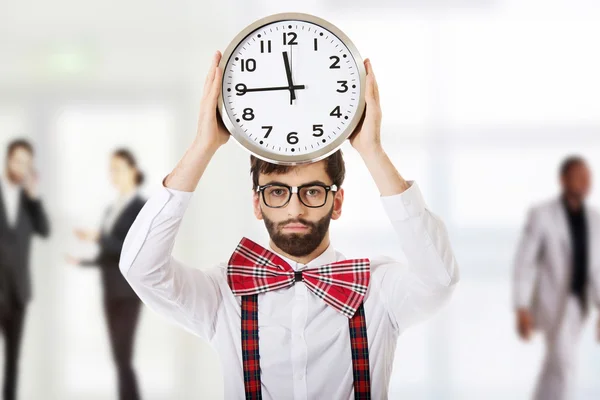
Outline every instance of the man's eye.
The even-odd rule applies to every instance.
[[[322,190],[324,189],[320,188],[316,187],[318,188],[308,188],[306,191],[306,195],[312,197],[317,197],[322,195],[324,191]]]
[[[276,196],[283,196],[285,194],[285,190],[281,189],[274,189],[271,191],[271,195]]]

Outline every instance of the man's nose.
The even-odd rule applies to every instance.
[[[293,217],[301,215],[305,215],[304,214],[306,210],[305,206],[303,205],[299,198],[299,195],[293,192],[290,200],[286,208],[289,215]]]

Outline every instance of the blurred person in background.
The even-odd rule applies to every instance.
[[[141,302],[119,271],[119,259],[124,240],[128,231],[145,203],[138,190],[144,180],[143,173],[139,170],[134,156],[128,149],[119,149],[114,152],[110,161],[110,174],[112,183],[118,192],[118,197],[106,210],[100,230],[75,229],[75,234],[80,240],[98,243],[100,251],[95,260],[82,260],[71,256],[67,256],[69,263],[87,266],[98,266],[101,270],[103,289],[104,311],[108,327],[113,358],[117,368],[119,400],[136,400],[140,398],[135,371],[132,363],[135,333],[139,318]]]
[[[366,61],[366,113],[363,122],[355,131],[350,143],[364,160],[379,191],[370,194],[379,197],[396,233],[388,238],[407,256],[407,262],[381,257],[348,260],[330,244],[329,223],[341,217],[345,166],[341,151],[337,151],[321,161],[294,166],[275,165],[250,156],[254,215],[264,222],[270,238],[269,245],[264,247],[246,238],[241,240],[229,261],[205,270],[187,267],[173,258],[172,251],[179,227],[193,192],[216,151],[227,142],[229,135],[217,118],[216,107],[222,76],[218,65],[221,55],[217,51],[205,84],[196,138],[177,166],[163,181],[163,187],[151,197],[127,235],[121,259],[121,270],[140,297],[149,307],[214,345],[222,361],[226,399],[282,399],[289,398],[322,399],[383,399],[387,397],[397,338],[410,326],[429,317],[448,301],[459,279],[458,267],[443,222],[428,209],[417,184],[403,179],[386,154],[380,142],[381,112],[377,85],[370,62]],[[219,230],[236,228],[224,226],[202,226],[215,233],[214,241],[219,241]]]
[[[574,381],[577,347],[582,327],[589,313],[590,303],[600,306],[600,214],[586,203],[591,181],[590,170],[585,160],[578,156],[570,156],[562,162],[559,173],[561,192],[559,196],[530,209],[522,236],[516,253],[514,269],[514,305],[516,309],[516,323],[519,336],[527,342],[536,328],[543,333],[545,341],[545,357],[534,396],[538,400],[563,400],[573,398],[572,385]],[[600,341],[600,320],[597,334]]]
[[[0,319],[5,345],[5,351],[3,399],[8,400],[15,400],[17,395],[20,348],[27,305],[31,298],[32,293],[29,266],[30,246],[31,238],[35,234],[48,238],[50,227],[38,190],[38,177],[34,167],[34,148],[26,139],[16,139],[8,145],[4,170],[0,178]]]

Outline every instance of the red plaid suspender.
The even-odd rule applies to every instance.
[[[350,335],[352,356],[355,400],[369,400],[371,397],[369,358],[368,342],[365,315],[363,304],[361,304],[356,313],[349,321]]]
[[[244,296],[241,298],[242,302],[241,313],[242,317],[241,324],[242,354],[245,392],[247,400],[262,400],[260,370],[259,340],[258,333],[258,295],[254,295]]]
[[[260,372],[259,338],[258,325],[258,294],[241,297],[241,312],[242,316],[241,329],[243,369],[246,400],[262,400]],[[370,400],[370,378],[368,345],[365,314],[363,304],[361,304],[353,317],[349,321],[353,370],[355,400]]]

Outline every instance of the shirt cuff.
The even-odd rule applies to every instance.
[[[128,232],[124,242],[119,264],[123,275],[127,276],[132,264],[143,246],[154,223],[158,220],[164,220],[172,218],[181,218],[186,210],[192,196],[193,192],[186,192],[164,187],[164,180],[162,187],[148,199]]]
[[[172,216],[183,216],[189,204],[194,192],[190,192],[178,190],[166,187],[164,183],[165,178],[162,183],[161,194],[156,197],[162,198],[160,202],[164,204],[161,211],[162,214]]]
[[[416,182],[412,181],[407,181],[410,187],[400,194],[389,196],[382,196],[381,201],[388,216],[392,221],[401,221],[421,215],[426,210],[426,205],[421,192]]]

